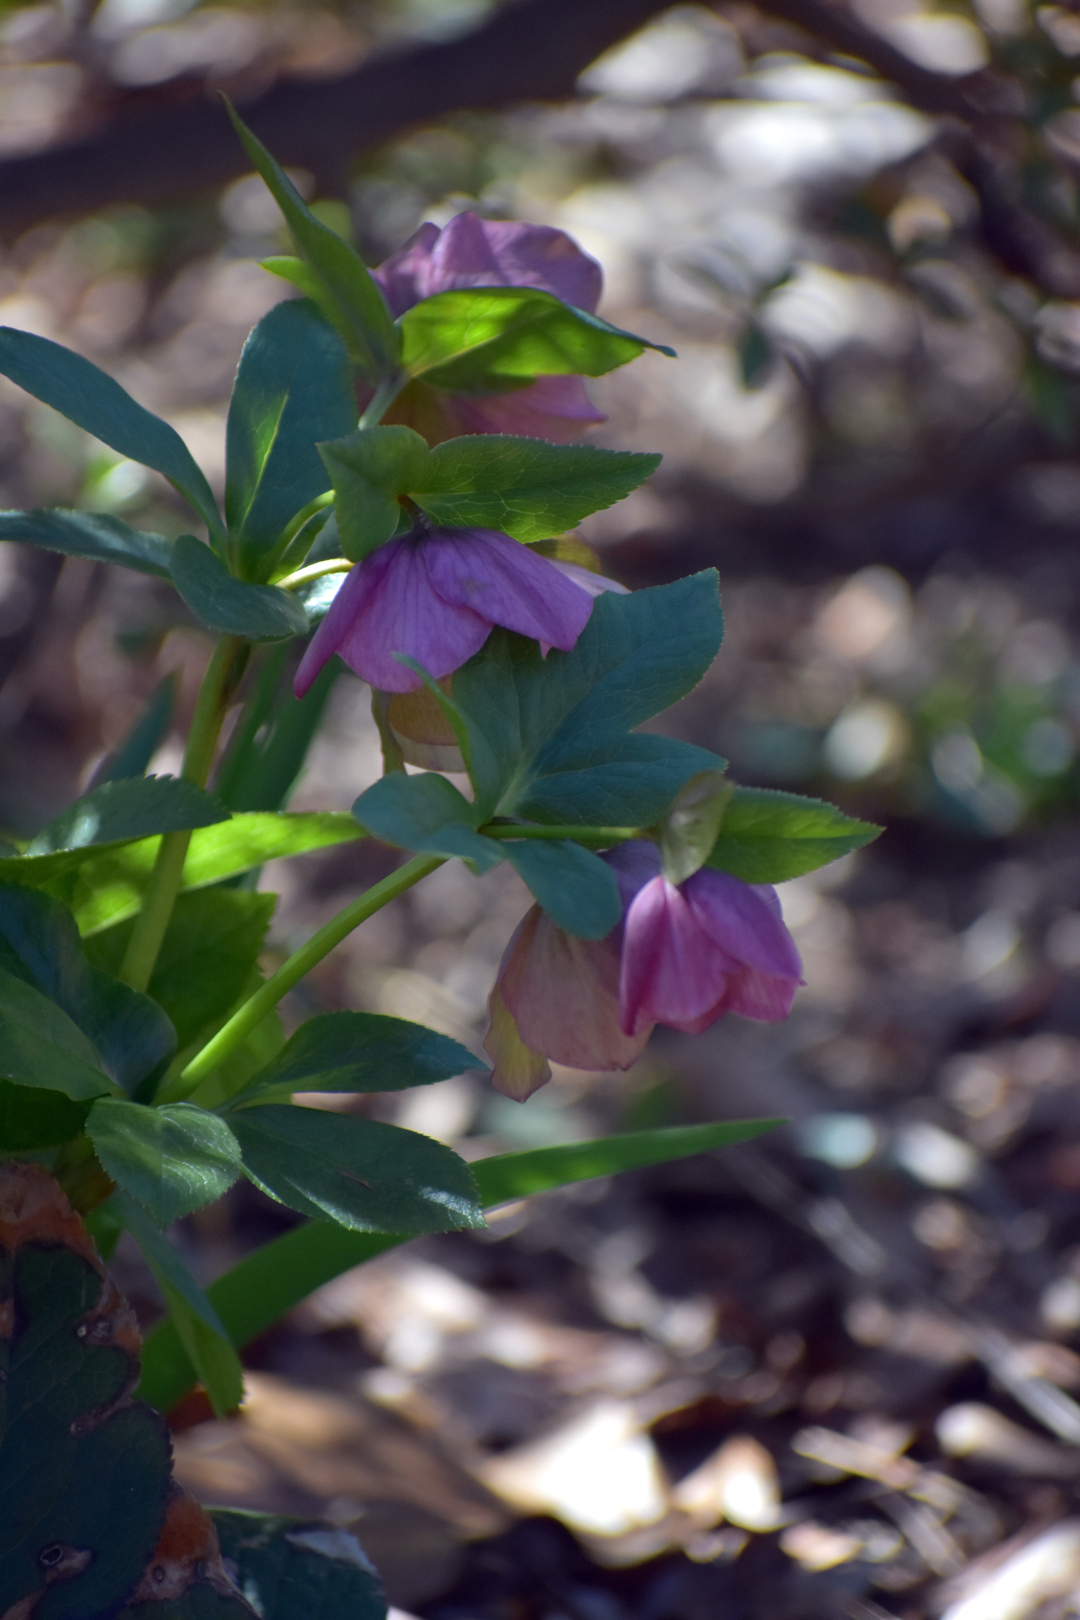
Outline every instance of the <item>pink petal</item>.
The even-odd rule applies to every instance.
[[[660,873],[660,857],[657,845],[652,840],[628,840],[605,853],[602,858],[612,867],[618,883],[624,910],[629,906],[641,888]]]
[[[395,319],[427,295],[426,286],[432,251],[440,236],[439,228],[427,221],[414,233],[400,249],[372,271],[373,278],[379,283],[391,312]]]
[[[617,594],[630,594],[627,587],[615,581],[579,565],[555,559],[549,559],[558,570],[593,597],[609,592]]]
[[[779,914],[779,905],[773,892],[754,887],[727,873],[704,866],[682,886],[689,905],[703,932],[740,964],[771,976],[801,983],[802,965],[796,947]]]
[[[723,1010],[733,1012],[753,1020],[769,1022],[783,1021],[789,1015],[800,980],[793,977],[772,976],[751,968],[743,968],[729,980]]]
[[[392,692],[414,691],[422,682],[393,656],[399,652],[415,658],[436,678],[453,672],[478,651],[490,633],[490,622],[465,603],[448,603],[431,579],[428,564],[430,540],[403,539],[386,543],[358,564],[335,599],[323,625],[328,624],[355,575],[357,583],[332,626],[336,650],[355,673],[375,687]]]
[[[607,421],[607,416],[591,404],[581,377],[557,375],[537,378],[531,385],[502,394],[466,395],[453,396],[453,410],[461,433],[502,433],[537,438],[556,443],[569,443],[579,439],[585,427]]]
[[[491,1079],[494,1088],[517,1101],[523,1102],[551,1078],[550,1066],[544,1054],[529,1047],[522,1041],[516,1022],[504,1002],[497,981],[488,999],[489,1025],[482,1044],[494,1063]]]
[[[535,905],[513,935],[499,968],[495,991],[516,1023],[519,1036],[527,1047],[567,1066],[593,1070],[626,1069],[636,1060],[648,1040],[649,1029],[632,1037],[622,1032],[618,1016],[618,953],[611,941],[588,941],[565,934]]]
[[[294,679],[294,691],[297,698],[303,698],[324,665],[340,648],[356,615],[363,612],[369,591],[372,575],[363,573],[363,565],[356,565],[349,571],[323,619],[318,626],[302,658]]]
[[[488,529],[436,530],[421,545],[430,582],[444,602],[459,609],[471,609],[487,621],[566,650],[573,648],[591,613],[592,602],[588,595],[564,577],[551,562],[505,535]]]
[[[569,235],[555,228],[511,221],[482,221],[483,229],[495,255],[506,284],[537,287],[578,308],[594,313],[602,290],[603,276],[599,263],[581,250]]]
[[[703,933],[682,891],[658,875],[642,888],[631,903],[624,922],[619,993],[620,1025],[627,1034],[635,1034],[657,1022],[681,1029],[696,1024],[721,1000],[729,976],[738,966]]]

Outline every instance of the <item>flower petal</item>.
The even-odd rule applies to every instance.
[[[362,565],[356,565],[349,571],[333,599],[327,612],[319,624],[304,653],[294,679],[294,691],[297,699],[304,696],[327,661],[339,650],[355,618],[364,611],[369,591],[374,575],[363,571]]]
[[[741,964],[765,974],[791,980],[797,985],[802,980],[802,964],[793,940],[782,920],[775,893],[764,887],[754,887],[728,873],[704,866],[682,885],[687,900],[703,932]]]
[[[453,672],[482,646],[490,631],[490,621],[465,604],[447,602],[431,580],[427,562],[430,540],[403,539],[385,544],[360,562],[349,577],[360,579],[335,623],[336,649],[354,672],[373,686],[392,692],[414,691],[422,682],[393,656],[398,652],[413,657],[437,678]],[[348,581],[331,607],[328,620],[349,588]]]
[[[505,393],[451,396],[451,408],[459,434],[498,433],[537,438],[556,443],[571,443],[580,438],[586,427],[607,421],[607,415],[592,405],[580,376],[540,376],[531,385]]]
[[[423,554],[430,581],[444,602],[483,615],[485,620],[568,651],[573,648],[590,615],[593,603],[587,594],[568,580],[549,560],[503,534],[488,529],[436,530],[423,544]],[[432,673],[449,673],[449,667]]]
[[[513,221],[482,221],[483,228],[507,285],[537,287],[578,308],[594,314],[602,291],[603,275],[600,264],[580,248],[568,234],[556,228]]]
[[[594,1070],[626,1069],[636,1060],[648,1040],[648,1029],[631,1038],[621,1030],[618,1017],[618,955],[616,945],[609,941],[590,941],[567,935],[535,905],[514,933],[501,962],[495,988],[514,1019],[521,1039],[527,1046],[566,1066]]]
[[[427,295],[426,286],[432,251],[440,236],[440,228],[430,222],[424,222],[400,249],[370,273],[381,287],[391,312],[395,319]]]
[[[658,875],[645,884],[630,904],[624,923],[619,990],[620,1024],[625,1033],[635,1034],[657,1022],[679,1029],[694,1026],[722,1000],[729,975],[739,966],[703,933],[682,891]]]
[[[489,1026],[482,1045],[495,1064],[490,1078],[495,1089],[522,1103],[551,1079],[550,1066],[544,1054],[527,1046],[521,1038],[517,1024],[502,998],[497,980],[488,1000]]]
[[[602,857],[612,868],[619,886],[624,909],[628,908],[636,895],[643,886],[659,874],[661,865],[658,847],[652,840],[628,840],[606,852]]]

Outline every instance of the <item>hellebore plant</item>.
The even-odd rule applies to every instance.
[[[0,854],[0,1355],[8,1417],[0,1416],[0,1617],[140,1617],[147,1592],[184,1600],[176,1620],[239,1620],[253,1612],[228,1580],[215,1537],[253,1585],[284,1594],[262,1620],[300,1620],[315,1609],[280,1571],[315,1555],[305,1539],[219,1515],[215,1533],[171,1487],[161,1419],[197,1383],[218,1413],[237,1408],[244,1385],[238,1351],[320,1283],[417,1233],[482,1227],[486,1208],[543,1188],[741,1141],[776,1122],[743,1120],[633,1133],[467,1163],[444,1144],[371,1117],[304,1107],[299,1093],[398,1091],[485,1067],[477,1051],[413,1022],[361,1011],[315,1013],[285,1039],[280,1000],[356,927],[450,859],[481,875],[509,861],[537,901],[509,943],[490,1001],[494,1084],[523,1099],[548,1077],[548,1059],[588,1069],[628,1068],[656,1025],[699,1032],[727,1011],[767,1021],[787,1016],[802,972],[772,886],[861,847],[878,831],[818,801],[731,784],[715,754],[640,727],[695,687],[717,654],[723,629],[714,571],[633,593],[600,576],[574,525],[635,489],[659,458],[505,432],[525,421],[591,421],[580,380],[636,358],[648,344],[595,316],[600,270],[560,232],[461,216],[441,232],[427,225],[375,274],[307,209],[280,168],[237,119],[238,133],[291,228],[298,255],[268,263],[303,293],[272,308],[245,343],[228,412],[224,508],[179,436],[86,359],[25,331],[0,329],[0,373],[116,450],[168,478],[201,532],[167,538],[85,510],[0,513],[0,538],[147,573],[173,586],[208,640],[208,660],[178,779],[145,774],[173,719],[168,682],[87,793],[29,841]],[[326,922],[266,977],[259,962],[276,899],[247,880],[269,861],[370,836],[401,849],[402,863]],[[346,814],[284,810],[337,670],[335,652],[372,686],[387,767]],[[303,1219],[202,1290],[167,1235],[170,1224],[222,1196],[241,1175]],[[126,1229],[158,1279],[168,1313],[144,1345],[139,1400],[131,1399],[140,1345],[72,1211],[85,1216],[105,1253]],[[429,761],[466,772],[467,793],[436,770],[405,773],[394,710],[421,730]],[[333,1611],[379,1620],[386,1608],[372,1583]],[[442,414],[427,439],[404,419],[423,398]],[[452,414],[479,432],[445,437]]]

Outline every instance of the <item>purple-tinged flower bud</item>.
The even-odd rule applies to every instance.
[[[454,289],[493,286],[536,287],[573,306],[594,314],[602,288],[602,268],[578,247],[567,234],[555,228],[519,222],[488,221],[468,211],[454,217],[443,229],[425,222],[402,248],[372,272],[395,318],[425,298]],[[503,394],[450,394],[416,381],[410,384],[387,413],[384,421],[412,426],[432,444],[461,435],[495,433],[535,437],[558,443],[576,441],[587,427],[607,420],[590,402],[580,376],[541,376],[527,386]]]
[[[571,651],[590,616],[593,596],[554,563],[500,532],[481,529],[420,529],[376,549],[351,569],[310,643],[297,672],[294,691],[301,698],[329,658],[336,652],[361,678],[385,692],[409,692],[421,685],[420,678],[394,656],[405,653],[438,679],[453,672],[480,650],[495,624],[540,641],[543,647]]]
[[[568,935],[535,906],[517,928],[502,959],[489,1004],[491,1023],[484,1045],[494,1062],[493,1082],[497,1088],[522,1101],[550,1077],[547,1059],[572,1067],[600,1070],[625,1069],[636,1060],[656,1024],[698,1034],[727,1012],[774,1023],[786,1018],[803,975],[798,952],[783,922],[775,891],[705,867],[676,887],[661,875],[656,845],[634,840],[605,855],[618,880],[625,910],[621,924],[603,941],[585,941]]]

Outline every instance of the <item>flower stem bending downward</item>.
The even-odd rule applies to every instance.
[[[190,1096],[223,1060],[232,1053],[293,986],[354,929],[377,911],[444,863],[444,857],[421,855],[414,858],[366,891],[321,928],[282,965],[238,1010],[198,1054],[192,1059],[170,1087],[168,1097],[162,1095],[158,1100],[176,1101]]]
[[[144,992],[150,980],[181,884],[183,868],[191,837],[190,829],[163,835],[149,883],[120,970],[120,977],[136,989]],[[209,775],[226,710],[245,667],[250,649],[241,637],[224,636],[219,640],[204,676],[186,746],[181,776],[203,788]]]

